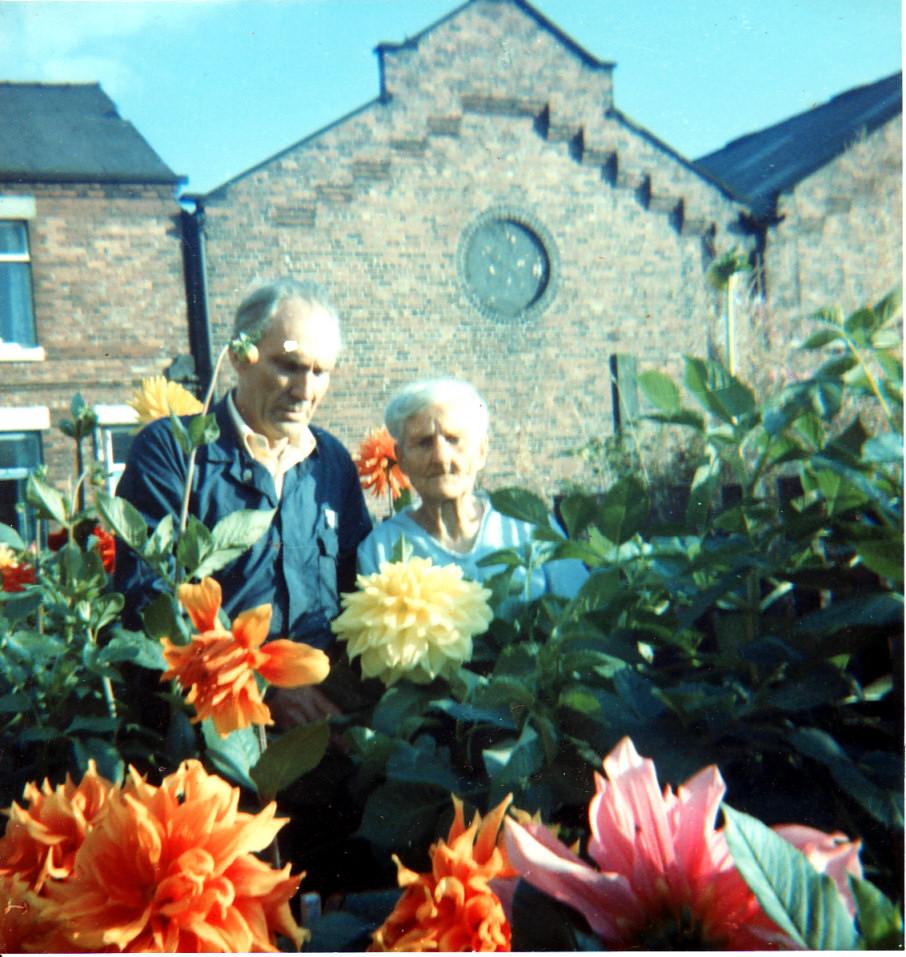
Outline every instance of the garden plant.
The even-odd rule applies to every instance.
[[[552,502],[521,488],[492,490],[494,507],[536,525],[533,543],[487,560],[506,569],[481,585],[407,554],[407,546],[345,599],[330,657],[294,642],[267,641],[268,605],[225,620],[215,575],[263,533],[271,513],[239,512],[210,530],[186,514],[149,529],[128,503],[103,491],[103,476],[82,469],[79,448],[94,423],[78,396],[64,429],[75,441],[77,472],[65,494],[36,472],[26,494],[40,524],[37,545],[0,525],[0,788],[9,819],[0,842],[0,950],[364,950],[838,949],[902,947],[903,775],[903,494],[901,300],[896,293],[850,314],[825,309],[802,347],[816,368],[761,396],[715,361],[686,356],[682,385],[655,369],[639,373],[645,420],[624,427],[686,431],[700,454],[682,508],[665,515],[644,475],[629,469],[604,489],[571,490],[557,500],[558,529],[548,521]],[[136,633],[120,625],[123,598],[110,587],[111,534],[138,552],[166,584]],[[343,716],[278,734],[271,726],[265,686],[320,683]],[[213,438],[208,406],[160,384],[135,400],[146,417],[167,415],[186,453]],[[387,437],[372,433],[358,458],[364,486],[390,502],[406,488]],[[591,573],[576,598],[524,595],[533,567],[560,558],[581,559]],[[170,715],[164,730],[145,723],[144,675]]]

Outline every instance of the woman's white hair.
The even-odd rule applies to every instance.
[[[386,427],[396,441],[402,440],[406,421],[414,415],[431,406],[455,407],[468,413],[475,438],[481,439],[489,433],[489,416],[487,404],[475,388],[468,382],[451,378],[438,378],[411,383],[401,390],[387,403],[384,416]]]

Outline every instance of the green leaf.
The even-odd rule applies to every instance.
[[[599,531],[608,539],[617,545],[625,543],[644,527],[649,511],[649,504],[647,488],[633,476],[626,476],[614,484],[602,497],[595,523]]]
[[[422,716],[431,699],[433,693],[424,687],[406,683],[402,683],[386,690],[374,709],[370,726],[375,730],[390,735],[398,734],[412,718]]]
[[[871,438],[865,442],[862,451],[862,461],[872,463],[901,463],[903,459],[903,436],[898,433],[888,432]]]
[[[726,823],[725,834],[733,859],[740,873],[769,917],[791,938],[796,946],[811,950],[850,950],[857,946],[858,936],[835,884],[826,874],[819,874],[800,851],[761,822],[724,804],[722,808]]]
[[[186,426],[174,412],[170,411],[169,416],[169,420],[172,432],[177,442],[185,454],[189,455],[192,447],[192,443]]]
[[[205,719],[201,724],[207,757],[218,771],[234,782],[253,791],[257,791],[257,786],[251,775],[251,769],[260,758],[261,752],[255,729],[251,727],[234,731],[224,738],[219,735],[210,719]]]
[[[142,553],[144,558],[153,564],[170,554],[175,538],[175,517],[169,512],[160,521],[148,539]]]
[[[363,838],[380,848],[398,850],[425,847],[436,837],[438,817],[450,809],[450,796],[448,792],[429,785],[416,785],[406,782],[390,782],[375,789],[367,799],[359,828],[355,836]]]
[[[680,393],[678,388],[670,377],[656,370],[646,370],[639,374],[637,378],[638,384],[645,395],[655,406],[664,412],[671,414],[679,411],[681,407]]]
[[[142,619],[145,629],[150,637],[156,639],[166,637],[177,644],[184,644],[189,640],[189,635],[185,621],[179,609],[175,596],[167,592],[161,594],[150,603],[144,610],[142,614]]]
[[[429,784],[452,793],[458,793],[461,789],[461,783],[450,763],[449,754],[446,749],[438,749],[433,739],[427,736],[421,736],[414,746],[401,741],[387,761],[386,770],[387,779],[408,782],[415,784]]]
[[[189,515],[186,527],[179,539],[176,553],[177,559],[186,571],[187,577],[203,578],[205,572],[205,561],[211,554],[213,546],[211,533],[204,524],[193,515]]]
[[[120,722],[115,718],[96,716],[75,716],[65,731],[66,735],[82,731],[87,731],[99,734],[113,734],[117,729]]]
[[[293,783],[300,777],[317,766],[325,754],[330,738],[329,721],[323,720],[295,728],[272,739],[251,771],[251,776],[257,786],[259,794],[264,801],[272,801],[279,792]]]
[[[559,512],[562,518],[570,538],[576,538],[591,524],[597,511],[597,504],[592,496],[577,493],[566,496],[560,504]]]
[[[21,551],[26,548],[26,544],[17,531],[8,524],[0,523],[0,543],[9,547],[15,551]]]
[[[849,881],[857,906],[857,922],[867,950],[901,950],[903,946],[903,925],[902,916],[896,906],[876,887],[866,880],[849,876]]]
[[[199,535],[200,552],[201,560],[193,567],[192,576],[199,579],[212,574],[236,559],[261,538],[271,524],[276,510],[243,509],[232,513],[218,522],[210,533],[209,539],[205,540],[205,535],[197,526],[194,533]]]
[[[220,432],[215,415],[209,414],[205,415],[195,415],[189,420],[187,432],[192,449],[215,441],[219,436]]]
[[[685,356],[685,381],[687,386],[706,410],[727,423],[733,423],[735,419],[753,412],[756,407],[754,394],[750,388],[728,373],[720,364]]]
[[[217,523],[212,530],[211,537],[214,547],[218,549],[247,549],[257,542],[270,526],[276,513],[275,509],[264,510],[242,509],[231,513]]]
[[[846,332],[856,345],[865,346],[869,344],[872,335],[880,326],[883,320],[882,315],[871,308],[862,307],[850,314],[844,322],[844,328]]]
[[[863,564],[872,571],[881,576],[902,584],[904,575],[903,554],[903,540],[901,534],[895,534],[886,539],[868,540],[856,543],[855,550]]]
[[[538,734],[530,725],[526,725],[518,739],[511,739],[493,748],[484,749],[482,753],[486,770],[495,788],[504,792],[521,780],[529,777],[543,766],[544,754]]]
[[[27,694],[19,692],[13,692],[0,696],[0,713],[7,714],[13,714],[19,712],[26,712],[31,706],[31,700]]]
[[[493,506],[496,510],[506,515],[540,526],[548,526],[550,519],[548,506],[536,495],[524,489],[512,487],[495,490],[490,495]]]
[[[832,342],[840,340],[844,338],[842,331],[836,328],[828,327],[818,330],[810,335],[802,344],[800,348],[804,350],[814,350],[822,348],[828,345]]]
[[[119,537],[137,552],[141,553],[148,536],[146,523],[136,508],[123,498],[113,496],[99,490],[96,494],[96,503],[98,510],[105,522],[114,532]]]
[[[797,751],[824,765],[840,788],[848,794],[873,817],[891,830],[902,830],[903,824],[902,791],[889,791],[876,784],[864,774],[832,736],[818,728],[795,728],[787,734],[789,742]]]
[[[121,630],[104,645],[99,656],[99,662],[103,664],[114,663],[122,661],[130,661],[144,668],[163,671],[167,666],[163,654],[163,650],[159,641],[152,640],[137,632]]]
[[[63,526],[67,525],[67,508],[62,495],[55,489],[32,472],[29,475],[26,488],[26,498],[29,504],[35,507],[43,519],[49,519]]]
[[[83,774],[87,768],[90,760],[94,759],[98,772],[112,782],[121,782],[125,772],[125,764],[115,745],[109,740],[93,737],[72,739],[72,747],[76,762]]]

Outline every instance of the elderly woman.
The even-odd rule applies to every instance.
[[[417,507],[407,507],[377,526],[359,546],[357,556],[359,573],[368,574],[377,571],[381,562],[390,560],[396,543],[403,535],[417,556],[430,558],[435,564],[459,564],[467,578],[482,580],[503,570],[504,565],[479,566],[479,560],[500,549],[520,546],[532,539],[533,525],[497,512],[486,495],[476,489],[476,479],[488,460],[488,407],[472,385],[455,379],[437,379],[408,385],[389,402],[385,412],[386,427],[395,440],[399,464],[421,501]],[[559,560],[546,563],[533,573],[532,598],[548,591],[572,598],[588,574],[579,561]]]

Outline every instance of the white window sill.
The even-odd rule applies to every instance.
[[[9,343],[0,341],[0,362],[10,361],[27,362],[46,361],[46,353],[43,347],[39,346],[25,346],[15,343]]]

